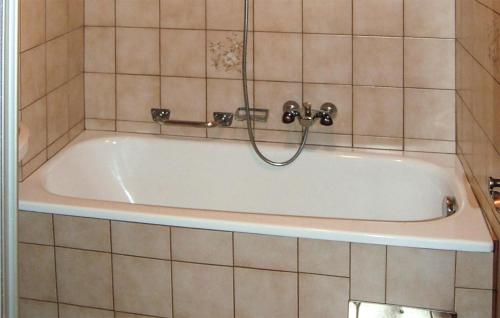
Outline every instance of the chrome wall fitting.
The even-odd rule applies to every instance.
[[[257,122],[267,122],[269,114],[269,110],[268,109],[256,108],[250,108],[250,119]],[[246,107],[241,107],[236,109],[235,116],[235,120],[240,121],[245,121],[247,118],[246,111]]]
[[[333,125],[334,121],[333,121],[336,116],[338,112],[337,108],[334,104],[327,102],[322,105],[319,110],[312,109],[311,103],[307,102],[303,103],[302,108],[296,101],[287,101],[283,106],[283,110],[282,123],[289,124],[294,122],[297,117],[301,126],[307,128],[313,126],[316,121],[319,120],[320,124],[324,126],[329,126]]]
[[[500,190],[500,179],[489,177],[488,186],[491,198],[493,199],[493,204],[496,210],[496,212],[500,213],[500,191],[497,190]]]
[[[429,309],[416,308],[403,306],[372,303],[357,301],[349,301],[349,318],[457,318],[457,314],[453,312],[440,311]]]
[[[220,112],[214,112],[213,114],[214,120],[209,122],[184,121],[182,120],[170,120],[170,116],[171,112],[169,109],[165,109],[153,108],[151,111],[153,121],[165,125],[172,125],[189,127],[206,128],[212,128],[221,126],[224,127],[228,127],[232,125],[233,117],[234,117],[232,113]]]

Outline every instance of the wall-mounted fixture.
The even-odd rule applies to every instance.
[[[338,111],[336,106],[333,104],[328,102],[323,104],[320,108],[320,110],[316,110],[312,109],[312,103],[304,102],[301,108],[296,101],[287,101],[283,106],[283,115],[282,119],[283,123],[288,124],[293,123],[297,117],[299,122],[302,127],[308,128],[312,126],[318,119],[321,125],[326,126],[333,126],[333,120],[336,116]]]
[[[493,203],[496,210],[496,212],[500,213],[500,179],[496,178],[489,177],[488,186],[490,194],[493,200]]]
[[[155,122],[165,125],[172,125],[192,127],[205,128],[212,128],[220,126],[224,127],[228,127],[232,125],[233,117],[233,113],[219,112],[214,112],[213,114],[214,120],[207,122],[185,121],[181,120],[170,120],[170,116],[171,112],[169,109],[165,109],[153,108],[151,111],[152,117]]]

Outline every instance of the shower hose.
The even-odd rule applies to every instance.
[[[248,89],[247,61],[249,30],[249,4],[250,0],[244,0],[244,21],[243,44],[242,68],[243,88],[246,116],[247,127],[249,138],[252,146],[256,154],[265,162],[270,165],[279,167],[282,166],[286,166],[294,162],[302,152],[306,143],[308,137],[309,129],[308,127],[304,128],[302,132],[302,139],[299,147],[295,154],[288,160],[280,162],[271,160],[262,153],[256,143],[255,137],[252,125],[251,111],[250,106]]]

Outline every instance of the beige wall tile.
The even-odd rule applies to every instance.
[[[494,283],[493,279],[494,271],[494,254],[492,253],[457,252],[456,277],[456,286],[458,287],[484,289],[492,289]]]
[[[58,307],[57,303],[39,301],[24,299],[19,299],[19,318],[31,318],[35,317],[42,318],[51,318],[58,317]]]
[[[115,73],[115,29],[107,27],[85,27],[85,72],[100,72]]]
[[[67,84],[68,88],[68,97],[69,127],[72,128],[84,119],[85,112],[84,97],[84,75],[80,73],[80,75],[74,78]]]
[[[59,37],[51,41],[47,42],[46,46],[47,62],[47,91],[51,91],[58,87],[64,83],[68,80],[68,37],[67,35]]]
[[[117,119],[121,120],[142,121],[146,122],[151,120],[150,108],[160,107],[160,76],[121,75],[117,75]]]
[[[59,317],[62,318],[114,318],[114,313],[113,311],[90,308],[60,304],[59,307]]]
[[[352,84],[352,36],[339,36],[331,35],[305,34],[303,40],[303,45],[306,49],[303,54],[304,64],[304,81],[314,83]]]
[[[57,301],[56,281],[54,252],[54,248],[49,246],[45,246],[19,243],[18,246],[18,280],[19,296],[22,297],[48,301]]]
[[[160,64],[159,60],[160,56],[159,30],[155,29],[133,28],[117,28],[116,41],[116,65],[118,73],[137,74],[156,75],[160,74]]]
[[[125,121],[117,121],[116,124],[116,130],[120,132],[145,133],[143,134],[160,134],[161,132],[161,128],[159,124],[152,122],[145,122]]]
[[[243,1],[225,0],[206,0],[207,28],[211,30],[243,30]],[[253,30],[253,0],[250,0],[250,18],[249,24],[250,30]]]
[[[48,159],[52,158],[54,156],[68,144],[70,140],[69,137],[69,133],[65,133],[57,139],[51,144],[47,147],[47,155]]]
[[[27,126],[30,132],[29,148],[27,153],[23,159],[23,163],[28,162],[41,152],[47,145],[47,127],[46,114],[47,110],[46,105],[46,98],[42,98],[37,101],[29,106],[23,109],[21,113],[21,119],[23,123]]]
[[[455,93],[451,90],[435,90],[413,89],[405,89],[405,137],[410,138],[438,139],[445,140],[455,140]]]
[[[404,19],[405,27],[405,35],[409,36],[418,37],[455,38],[455,0],[405,0],[405,15]]]
[[[116,106],[115,97],[115,74],[101,74],[85,73],[85,114],[86,118],[108,119],[112,119],[116,118],[115,110]]]
[[[234,233],[234,258],[235,266],[239,266],[278,270],[297,271],[297,239],[293,238],[273,236],[248,234],[242,233]]]
[[[255,33],[255,40],[254,49],[255,59],[254,64],[255,79],[260,80],[293,81],[302,81],[302,38],[300,34],[284,33]],[[277,56],[281,57],[279,59],[273,58]]]
[[[35,212],[19,211],[18,214],[18,241],[21,243],[29,243],[50,245],[54,245],[52,215],[48,214]]]
[[[329,317],[347,317],[348,313],[349,291],[349,279],[347,278],[321,276],[301,273],[299,276],[299,317],[304,318]]]
[[[152,316],[147,316],[132,314],[125,313],[115,312],[115,318],[149,318]]]
[[[354,34],[359,35],[372,35],[395,36],[403,36],[403,0],[353,0],[353,26]]]
[[[20,50],[23,51],[34,47],[45,42],[45,0],[22,0],[19,2],[20,12],[20,39],[19,37],[20,45]]]
[[[424,139],[405,139],[404,150],[408,151],[419,152],[430,152],[450,154],[456,154],[456,148],[455,141],[432,140]]]
[[[350,259],[349,243],[333,241],[306,239],[299,239],[299,271],[309,273],[340,276],[349,277],[349,257]]]
[[[116,26],[137,27],[159,27],[159,0],[116,0]]]
[[[48,151],[44,150],[37,155],[31,160],[23,165],[22,168],[21,175],[22,173],[22,178],[25,179],[29,176],[44,163],[46,162],[47,158],[47,152]]]
[[[455,294],[455,310],[459,317],[467,317],[473,318],[492,317],[493,311],[493,303],[494,299],[493,295],[493,291],[489,290],[483,290],[467,289],[457,288]]]
[[[20,55],[20,104],[21,108],[25,107],[40,98],[46,94],[46,45],[41,45],[25,52]]]
[[[85,249],[108,252],[111,251],[110,234],[110,224],[108,220],[67,216],[59,215],[54,215],[54,226],[55,242],[57,246]]]
[[[394,37],[354,37],[353,46],[353,83],[356,85],[369,85],[382,86],[403,87],[403,39]],[[384,65],[384,67],[379,66]]]
[[[172,317],[171,272],[171,263],[167,261],[117,255],[113,255],[113,274],[114,290],[115,310],[134,313],[164,317]]]
[[[68,31],[68,0],[46,0],[46,36],[48,40],[52,39],[65,33]]]
[[[85,0],[67,0],[68,2],[68,30],[70,31],[84,26],[84,19],[85,9],[84,11]]]
[[[155,225],[124,222],[113,221],[111,222],[112,244],[113,252],[115,253],[132,255],[136,256],[149,257],[163,259],[170,259],[170,227]]]
[[[351,243],[351,263],[350,294],[352,299],[380,303],[385,303],[386,263],[386,246],[377,245],[361,244]]]
[[[299,274],[293,273],[259,270],[239,268],[235,268],[235,318],[258,318],[265,317],[282,318],[297,317],[298,313],[297,276]]]
[[[454,89],[455,65],[454,59],[455,53],[455,45],[454,40],[444,39],[437,39],[405,38],[405,57],[404,61],[405,65],[405,81],[405,86],[410,87],[425,88]]]
[[[86,119],[85,121],[85,125],[86,129],[91,130],[112,131],[116,130],[116,124],[115,120],[92,119]]]
[[[223,78],[242,79],[242,56],[243,34],[240,32],[216,31],[207,31],[207,77],[212,78]],[[249,37],[247,59],[247,74],[249,79],[253,79],[253,34],[250,32]]]
[[[392,137],[403,137],[403,88],[373,87],[363,87],[355,86],[353,97],[353,128],[354,134],[361,135]]]
[[[161,12],[161,28],[194,29],[205,29],[205,0],[160,0]]]
[[[371,136],[367,136],[353,135],[353,144],[354,148],[382,149],[385,150],[403,150],[403,138],[385,137]]]
[[[234,317],[233,294],[233,269],[228,267],[172,262],[173,296],[174,301],[173,306],[174,310],[173,315],[179,317],[230,318]]]
[[[115,25],[115,0],[85,0],[85,25],[92,26],[111,26]]]
[[[255,30],[258,31],[293,32],[302,32],[302,4],[300,0],[254,0],[255,18],[254,16]]]
[[[68,78],[70,79],[78,75],[84,71],[84,33],[83,28],[80,28],[68,34]]]
[[[183,30],[161,30],[161,75],[178,76],[205,77],[205,31]]]
[[[347,34],[352,34],[352,0],[317,0],[313,1],[303,1],[303,31],[309,33]]]
[[[453,310],[455,271],[455,253],[450,251],[445,251],[422,249],[395,247],[388,247],[387,254],[387,289],[386,302],[394,304],[404,304],[410,306],[448,310]]]
[[[182,261],[213,264],[233,266],[233,236],[231,232],[212,231],[183,228],[172,228],[172,259]]]
[[[335,133],[344,134],[352,134],[352,86],[348,85],[311,84],[304,84],[303,88],[304,94],[304,101],[308,101],[314,105],[314,108],[319,109],[325,102],[330,102],[336,105],[338,110],[338,113],[334,120],[334,125],[329,127],[321,126],[319,125],[312,127],[311,131],[314,132]]]
[[[63,85],[47,95],[47,141],[49,145],[68,131],[69,127],[68,120],[69,120],[68,109],[68,90],[66,85]]]

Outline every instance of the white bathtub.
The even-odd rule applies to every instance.
[[[258,160],[247,142],[187,139],[140,135],[86,131],[35,173],[20,185],[20,210],[176,226],[377,244],[440,249],[489,252],[493,250],[493,243],[477,203],[464,176],[462,167],[456,156],[412,153],[393,153],[319,147],[309,147],[293,165],[282,168],[268,166]],[[263,148],[274,159],[286,158],[296,147],[268,144]],[[458,203],[458,212],[448,217],[444,214],[442,204],[445,196],[454,196]]]

